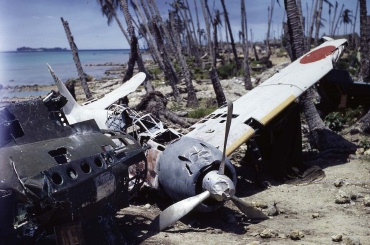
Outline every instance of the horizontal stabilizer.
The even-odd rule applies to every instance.
[[[140,72],[127,81],[119,87],[111,92],[107,94],[102,98],[98,100],[88,104],[85,107],[93,109],[105,109],[120,99],[128,95],[136,90],[144,81],[146,77],[145,73],[141,72]]]

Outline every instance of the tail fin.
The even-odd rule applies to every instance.
[[[80,107],[76,101],[68,90],[64,84],[56,75],[49,64],[47,64],[49,71],[53,78],[57,86],[60,93],[66,98],[68,102],[67,103],[63,108],[65,114],[68,115],[72,112],[73,109],[76,109]]]

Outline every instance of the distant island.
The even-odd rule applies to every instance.
[[[17,47],[17,52],[23,52],[38,51],[42,52],[55,51],[66,51],[69,49],[57,47],[53,48],[37,48],[23,47],[19,47],[18,49]]]

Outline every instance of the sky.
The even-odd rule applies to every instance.
[[[76,44],[79,49],[121,49],[130,48],[118,26],[115,22],[108,26],[106,17],[101,14],[100,7],[96,0],[0,0],[0,52],[5,51],[13,51],[22,46],[37,48],[42,47],[47,48],[58,47],[70,49],[60,17],[63,17],[68,22]],[[253,41],[261,41],[266,37],[267,29],[267,8],[271,4],[271,0],[245,0],[248,24],[248,29],[253,29]],[[225,0],[233,31],[234,40],[238,41],[238,33],[240,29],[240,0]],[[275,3],[271,33],[272,37],[278,37],[281,32],[281,24],[284,18],[284,1],[280,0],[281,7]],[[353,15],[356,9],[356,0],[337,0],[340,9],[343,3],[345,5],[344,9],[349,9]],[[156,0],[158,6],[163,18],[166,18],[169,7],[168,2],[172,0]],[[208,0],[211,9],[218,9],[222,12],[222,7],[219,0]],[[313,0],[302,0],[302,4],[303,14],[306,15],[306,1],[310,9]],[[328,6],[324,3],[323,16],[328,21]],[[367,12],[370,16],[370,0],[367,0]],[[324,22],[323,31],[327,33],[328,22]],[[359,31],[359,17],[357,17],[356,30]],[[197,0],[199,14],[201,14],[200,1]],[[194,6],[194,0],[188,0],[191,7]],[[123,23],[124,21],[123,15],[119,14]],[[342,24],[340,31],[343,33],[344,29]],[[192,11],[193,17],[195,19],[195,11]],[[201,15],[200,18],[203,24],[203,16]],[[330,0],[334,5],[336,0]],[[249,32],[249,39],[252,37]]]

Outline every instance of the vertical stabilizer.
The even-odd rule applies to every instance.
[[[63,108],[65,114],[68,115],[72,112],[73,109],[77,109],[80,107],[69,91],[66,87],[65,85],[56,75],[49,64],[47,64],[49,71],[51,74],[57,86],[60,93],[66,98],[68,102],[67,103]]]

